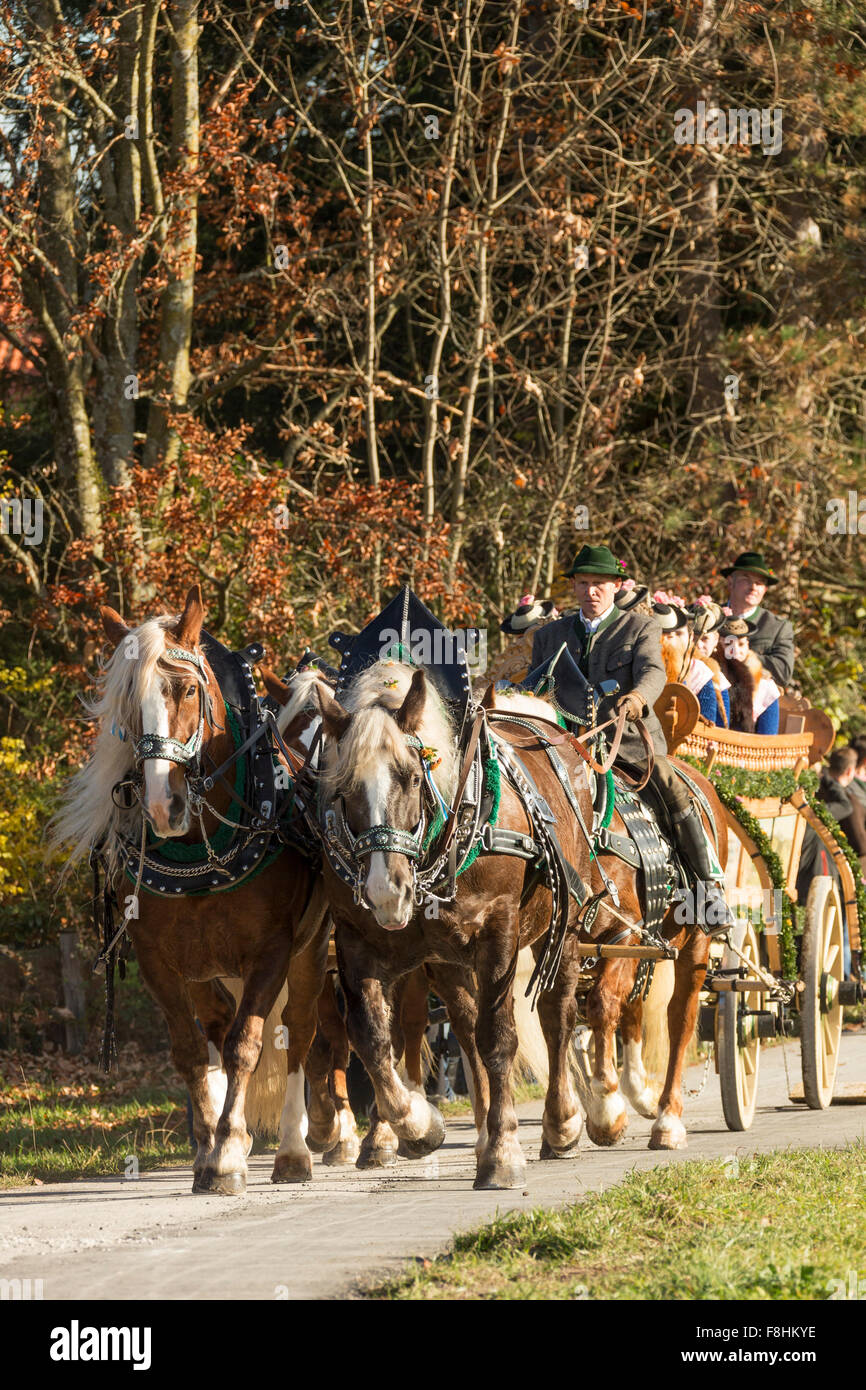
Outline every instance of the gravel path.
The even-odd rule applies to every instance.
[[[688,1150],[669,1155],[646,1149],[651,1122],[631,1114],[627,1139],[613,1149],[596,1149],[584,1138],[575,1159],[556,1162],[539,1162],[541,1102],[520,1107],[520,1136],[529,1161],[525,1189],[508,1192],[472,1192],[474,1129],[468,1117],[449,1120],[446,1143],[437,1154],[417,1163],[404,1160],[377,1174],[326,1168],[315,1158],[313,1183],[300,1187],[275,1187],[269,1182],[270,1156],[252,1157],[246,1198],[192,1197],[190,1169],[159,1170],[136,1179],[104,1178],[0,1192],[0,1278],[42,1279],[45,1300],[119,1299],[257,1299],[346,1297],[370,1277],[397,1272],[404,1260],[431,1255],[446,1247],[452,1235],[504,1211],[565,1202],[614,1183],[630,1171],[689,1158],[740,1155],[786,1147],[840,1146],[866,1134],[866,1032],[844,1034],[837,1091],[842,1101],[823,1113],[789,1102],[781,1046],[762,1052],[758,1111],[749,1133],[733,1135],[724,1126],[717,1079],[712,1072],[701,1097],[687,1098],[685,1116],[690,1138]],[[789,1042],[786,1049],[792,1083],[799,1080],[799,1047]],[[694,1068],[687,1077],[690,1088],[699,1084],[704,1068]]]

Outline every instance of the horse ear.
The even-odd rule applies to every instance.
[[[426,702],[426,677],[423,669],[418,669],[414,674],[408,691],[401,706],[394,716],[399,728],[405,733],[415,733],[420,725],[423,715]]]
[[[495,683],[491,682],[486,689],[480,705],[486,709],[491,710],[495,708]]]
[[[262,679],[269,695],[283,707],[288,703],[290,693],[287,684],[268,668],[260,664],[259,669]]]
[[[182,645],[193,649],[198,643],[204,618],[204,608],[200,584],[197,583],[191,586],[187,594],[183,612],[173,629],[174,634]]]
[[[101,606],[100,613],[104,629],[109,639],[114,645],[118,647],[131,630],[123,621],[119,614],[112,608],[108,606]]]
[[[316,684],[316,691],[326,734],[338,740],[344,735],[349,726],[351,716],[338,701],[329,695],[320,684]]]

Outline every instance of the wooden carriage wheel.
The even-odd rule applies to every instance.
[[[840,1048],[843,1009],[838,1000],[838,987],[843,977],[843,943],[842,910],[834,880],[828,876],[818,876],[812,880],[806,904],[806,917],[802,941],[801,974],[804,986],[800,1006],[802,1023],[801,1058],[805,1101],[811,1109],[827,1108],[832,1101]]]
[[[760,1052],[757,1018],[748,1011],[762,1008],[759,993],[727,991],[719,994],[716,1015],[716,1041],[721,1095],[724,1115],[728,1128],[734,1131],[746,1131],[751,1125],[756,1107]],[[758,941],[752,923],[747,923],[731,929],[733,941],[748,959],[756,965],[760,962]],[[741,961],[726,947],[722,963],[723,969],[737,968]]]

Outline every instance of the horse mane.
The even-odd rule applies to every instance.
[[[277,728],[281,734],[298,715],[307,710],[318,719],[320,713],[315,691],[320,684],[329,694],[333,694],[333,685],[316,667],[310,667],[291,676],[286,682],[290,691],[289,700],[281,708],[277,717]]]
[[[417,768],[417,758],[408,746],[393,716],[403,703],[416,668],[390,660],[381,660],[370,665],[355,678],[342,700],[343,706],[353,716],[346,733],[337,741],[327,740],[320,780],[325,795],[330,799],[340,791],[351,791],[362,784],[387,751],[398,766],[410,769]],[[441,760],[432,777],[442,795],[449,803],[456,784],[457,766],[457,747],[452,721],[429,680],[424,713],[417,735],[425,746],[435,748]]]
[[[100,725],[88,762],[70,779],[61,797],[60,807],[46,827],[46,842],[49,850],[64,850],[67,858],[60,875],[61,882],[76,863],[89,854],[91,847],[101,842],[110,877],[120,868],[119,842],[121,837],[137,839],[140,834],[140,809],[137,803],[129,810],[113,805],[112,788],[135,770],[133,742],[141,736],[141,704],[157,674],[170,678],[179,675],[181,667],[165,658],[165,634],[178,623],[180,615],[163,614],[145,621],[122,640],[108,660],[99,655],[99,670],[94,680],[96,698],[80,695],[86,719]],[[205,680],[196,667],[184,665],[183,674],[205,686]],[[122,731],[126,736],[123,740],[114,730]]]

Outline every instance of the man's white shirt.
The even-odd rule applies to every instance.
[[[596,630],[600,623],[604,620],[613,612],[615,605],[612,603],[604,613],[593,619],[588,619],[580,609],[580,618],[587,632],[592,633]]]

